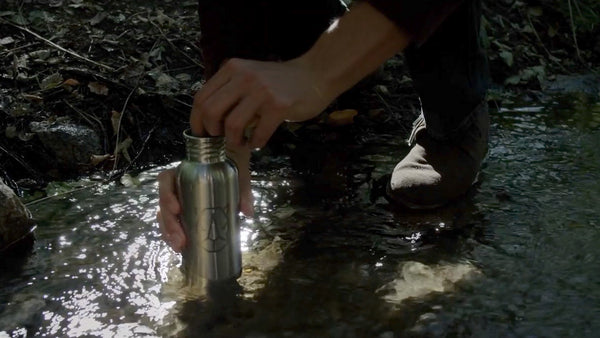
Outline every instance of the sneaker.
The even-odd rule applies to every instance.
[[[397,164],[392,173],[386,192],[389,201],[414,209],[433,209],[444,205],[464,195],[477,180],[482,161],[487,153],[489,136],[489,117],[486,101],[476,108],[471,116],[470,125],[459,137],[455,137],[453,141],[439,141],[432,138],[427,132],[425,120],[422,114],[415,122],[408,141],[412,148],[405,158]]]

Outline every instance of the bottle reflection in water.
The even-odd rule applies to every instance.
[[[241,272],[241,255],[238,210],[238,175],[236,165],[225,156],[225,141],[223,137],[194,137],[188,129],[184,133],[186,148],[186,159],[178,166],[177,177],[178,197],[182,206],[182,223],[188,241],[183,251],[183,267],[186,283],[190,286],[201,286],[206,281],[222,281],[237,278]]]

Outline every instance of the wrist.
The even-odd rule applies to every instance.
[[[308,52],[295,59],[288,61],[291,63],[307,76],[308,80],[310,83],[312,94],[317,97],[317,100],[324,102],[326,106],[337,97],[342,92],[337,88],[340,86],[340,82],[336,81],[336,77],[323,66],[323,63],[318,60],[310,50]]]
[[[323,96],[331,100],[350,88],[363,78],[373,72],[386,60],[405,48],[410,41],[410,36],[403,30],[377,10],[367,3],[360,2],[344,15],[333,23],[307,52],[294,60],[311,73],[315,80],[316,86]]]

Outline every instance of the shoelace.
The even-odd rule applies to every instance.
[[[413,123],[411,134],[409,136],[407,140],[408,145],[412,147],[416,142],[416,137],[419,130],[426,126],[425,119],[423,113],[421,113],[418,117]]]

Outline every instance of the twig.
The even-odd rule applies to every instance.
[[[103,127],[101,123],[97,118],[86,113],[76,108],[67,101],[66,100],[62,100],[62,102],[71,108],[71,109],[79,114],[93,127],[94,125],[90,119],[92,119],[101,126],[102,129]]]
[[[19,186],[8,174],[1,166],[0,168],[0,175],[5,184],[15,191],[18,196],[22,198],[22,192]]]
[[[134,87],[130,92],[125,101],[122,109],[119,118],[116,134],[116,140],[114,153],[115,159],[113,165],[113,167],[112,172],[114,172],[117,166],[119,157],[118,156],[118,150],[120,139],[120,133],[122,122],[123,117],[124,115],[130,99],[137,87]],[[111,175],[108,180],[112,179],[112,173],[111,174]]]
[[[0,150],[2,151],[19,163],[24,168],[33,176],[35,177],[39,176],[39,173],[37,172],[28,165],[21,159],[14,155],[6,149],[4,147],[0,146]]]
[[[10,56],[12,54],[16,51],[33,46],[34,46],[40,43],[38,42],[33,42],[21,46],[6,50],[1,52],[1,54],[6,54],[6,56]]]
[[[114,73],[115,69],[109,66],[100,63],[80,55],[53,42],[49,40],[34,32],[28,28],[12,23],[4,19],[0,18],[0,22],[14,27],[18,29],[28,33],[41,40],[50,46],[75,57],[79,59],[92,64],[98,67],[103,68]]]
[[[103,124],[102,123],[99,119],[91,114],[88,114],[76,108],[67,101],[66,100],[62,100],[63,102],[73,110],[82,116],[89,124],[93,126],[93,124],[89,119],[93,120],[99,125],[104,137],[104,149],[106,152],[108,141],[108,134],[107,134]]]
[[[127,85],[122,83],[111,79],[101,74],[86,68],[66,67],[61,67],[60,70],[62,72],[73,73],[81,76],[90,77],[95,80],[99,80],[127,90],[132,88]]]
[[[182,55],[190,61],[199,67],[204,70],[204,65],[200,63],[188,55],[173,44],[171,40],[167,37],[159,26],[155,23],[153,21],[150,17],[148,20],[151,24],[157,28],[160,34],[167,42],[173,49]]]
[[[574,20],[573,11],[572,7],[571,0],[568,0],[568,4],[569,10],[570,19],[572,34],[575,47],[578,58],[582,63],[583,61],[578,44]]]
[[[197,68],[194,66],[182,66],[184,67],[171,68],[165,71],[170,73],[185,70]]]
[[[0,249],[0,254],[2,254],[10,249],[10,247],[18,243],[27,239],[27,237],[33,236],[32,235],[33,231],[37,228],[37,225],[35,225],[33,220],[31,219],[31,215],[29,216],[30,218],[26,221],[27,223],[26,224],[29,228],[26,234],[8,243],[1,248]]]
[[[556,63],[561,69],[567,73],[572,73],[566,69],[558,60],[555,56],[553,56],[549,50],[548,50],[538,34],[536,29],[531,20],[529,13],[527,13],[527,18],[530,26],[539,43],[548,55],[550,60]]]
[[[158,126],[159,125],[154,125],[150,131],[149,131],[147,136],[144,141],[140,150],[132,160],[129,164],[124,170],[125,172],[129,170],[129,169],[136,161],[140,156],[144,150],[150,138]]]
[[[24,204],[28,206],[42,202],[46,200],[54,198],[59,197],[89,188],[95,186],[96,186],[100,183],[92,183],[75,189],[60,193],[54,195],[48,196],[35,200],[34,200]]]
[[[191,109],[192,107],[193,106],[183,101],[173,97],[174,98],[171,98],[173,101],[185,106],[186,107]]]
[[[577,1],[574,1],[575,8],[576,8],[578,13],[580,17],[583,17],[583,14],[581,10]]]
[[[388,103],[380,94],[378,91],[375,91],[376,96],[377,96],[390,112],[393,112],[397,110],[397,108]]]
[[[186,39],[184,39],[183,42],[185,43],[193,49],[198,52],[199,55],[202,55],[202,50],[192,42]]]

